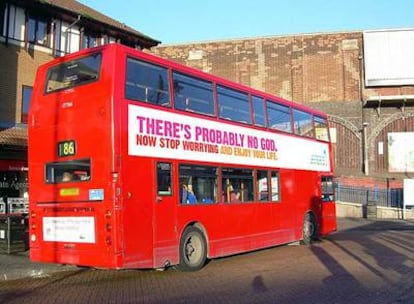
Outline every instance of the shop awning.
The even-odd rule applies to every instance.
[[[14,127],[0,129],[0,145],[5,145],[18,146],[27,147],[27,128],[23,127],[13,126]]]

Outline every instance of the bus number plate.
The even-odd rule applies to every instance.
[[[76,154],[76,144],[74,140],[70,140],[68,141],[59,142],[58,145],[58,156],[61,157],[72,156]]]

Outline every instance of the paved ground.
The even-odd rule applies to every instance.
[[[52,264],[40,263],[34,263],[30,261],[28,256],[29,252],[28,251],[20,253],[8,255],[6,254],[0,254],[0,281],[8,281],[20,279],[25,278],[33,278],[46,277],[50,276],[54,273],[64,271],[78,269],[74,266],[65,266]]]
[[[326,239],[311,246],[283,246],[211,261],[204,269],[194,273],[185,273],[170,269],[164,272],[135,270],[120,271],[81,269],[74,267],[30,263],[26,255],[22,254],[14,256],[0,255],[0,299],[0,303],[165,303],[307,303],[330,304],[337,303],[414,304],[414,223],[401,221],[371,221],[360,219],[338,219],[339,231]]]

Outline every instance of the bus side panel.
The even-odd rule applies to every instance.
[[[284,207],[282,211],[283,216],[282,223],[283,227],[287,228],[289,227],[293,230],[294,234],[292,241],[297,241],[302,239],[303,235],[303,227],[305,216],[308,212],[312,212],[315,216],[317,221],[321,218],[321,205],[319,181],[319,176],[317,172],[311,171],[303,171],[299,170],[293,171],[285,170],[281,178],[281,183],[283,184],[281,194],[281,203]]]
[[[122,173],[123,185],[122,189],[123,203],[123,219],[122,228],[124,236],[123,252],[124,252],[125,267],[150,268],[153,264],[153,225],[152,221],[153,215],[152,201],[153,197],[154,180],[152,162],[149,158],[145,159],[136,157],[126,156],[122,166]]]
[[[322,205],[322,216],[320,222],[320,231],[321,236],[325,236],[337,230],[336,213],[336,207],[335,202],[323,202]]]

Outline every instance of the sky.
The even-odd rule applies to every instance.
[[[223,40],[269,36],[279,36],[309,33],[355,31],[400,28],[414,28],[414,1],[410,0],[287,0],[283,1],[275,0],[140,0],[77,0],[80,2],[165,44],[181,44],[217,40]]]

